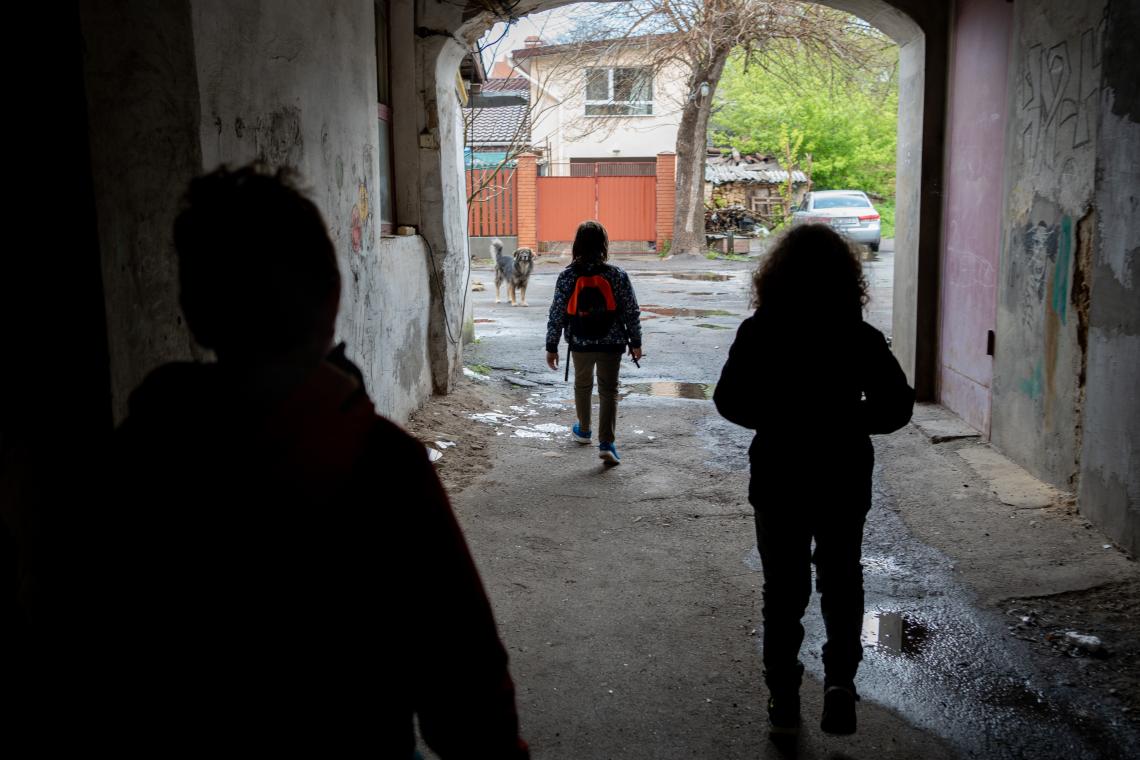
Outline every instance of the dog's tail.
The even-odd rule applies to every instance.
[[[504,246],[503,242],[499,238],[494,238],[490,245],[491,258],[497,260],[498,256],[502,253]]]

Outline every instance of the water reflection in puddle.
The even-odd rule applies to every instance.
[[[644,312],[650,312],[661,316],[678,317],[704,317],[727,316],[735,316],[733,313],[719,309],[710,309],[671,307],[648,304],[644,304],[639,308]]]
[[[701,328],[719,330],[729,330],[733,328],[726,326],[707,323],[700,323],[694,326]]]
[[[699,272],[695,273],[687,272],[678,272],[671,275],[675,279],[687,280],[710,281],[727,281],[733,278],[731,275],[713,273],[709,272]]]
[[[631,384],[622,388],[625,393],[671,398],[698,399],[706,400],[712,398],[715,388],[715,384],[706,384],[666,381]]]
[[[924,650],[930,634],[930,629],[923,623],[915,618],[899,612],[876,611],[864,615],[862,641],[864,646],[872,646],[891,653],[911,657],[917,656]]]

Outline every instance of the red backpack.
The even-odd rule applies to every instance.
[[[605,337],[613,327],[617,319],[617,304],[610,281],[603,274],[578,275],[567,305],[570,325],[570,333],[576,337],[587,339],[600,339]]]

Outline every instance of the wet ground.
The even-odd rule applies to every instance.
[[[1038,513],[1039,557],[1017,561],[1003,586],[1004,537],[1024,530],[993,505],[985,484],[966,472],[952,447],[935,448],[912,429],[876,441],[879,462],[863,552],[867,594],[859,735],[843,740],[819,733],[822,626],[815,600],[805,621],[804,732],[795,748],[777,748],[766,739],[759,660],[759,564],[746,492],[749,433],[720,419],[709,400],[736,327],[748,313],[749,263],[642,259],[625,265],[646,312],[642,367],[623,361],[618,436],[623,466],[604,469],[592,449],[571,443],[572,388],[544,366],[544,326],[557,266],[537,267],[528,292],[529,308],[493,303],[494,290],[473,293],[478,343],[468,347],[467,365],[480,368],[463,392],[412,424],[459,441],[445,450],[440,468],[493,600],[518,687],[523,731],[541,758],[950,757],[1116,758],[1134,756],[1140,736],[1125,682],[1102,692],[1078,676],[1106,660],[1106,653],[1066,649],[1064,662],[1049,658],[1024,635],[1026,616],[997,601],[1039,590],[1018,571],[1063,592],[1111,581],[1135,589],[1136,568],[1062,513]],[[892,253],[886,250],[866,267],[874,298],[867,318],[889,334]],[[1123,638],[1136,630],[1125,618],[1103,644],[1122,667],[1134,665]],[[942,501],[982,515],[971,522],[928,512]],[[1053,564],[1056,553],[1069,565],[1043,574],[1032,562]],[[1073,621],[1095,634],[1095,615]],[[472,280],[490,283],[491,272],[477,269]],[[960,549],[972,540],[976,557]]]

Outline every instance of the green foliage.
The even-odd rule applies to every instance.
[[[783,163],[788,149],[798,147],[798,166],[806,171],[805,160],[809,155],[813,189],[858,189],[884,198],[894,195],[898,89],[896,76],[897,48],[888,45],[874,54],[875,65],[867,69],[846,69],[842,62],[808,55],[801,50],[785,48],[748,62],[740,52],[730,59],[718,88],[712,138],[716,145],[736,148],[743,153],[757,152],[776,156]]]
[[[893,238],[895,235],[895,201],[893,200],[878,202],[873,202],[876,209],[880,213],[881,231],[881,238]]]
[[[491,368],[487,365],[482,363],[478,363],[480,364],[469,365],[469,369],[478,374],[485,376],[489,376],[491,372]]]

